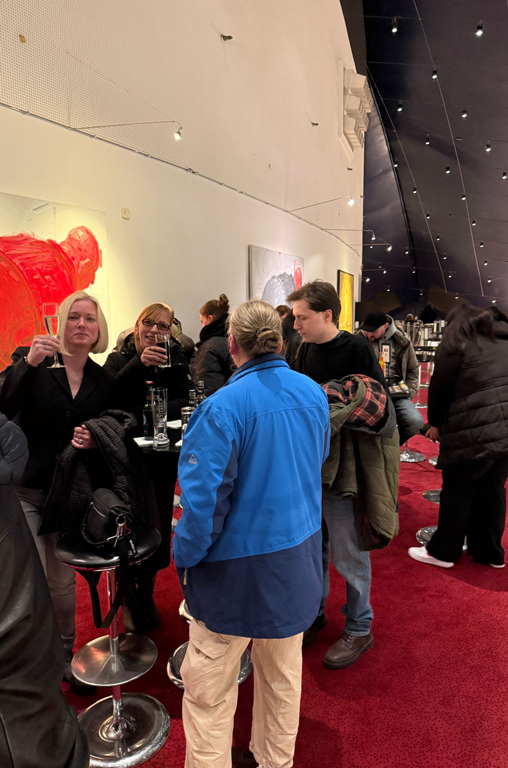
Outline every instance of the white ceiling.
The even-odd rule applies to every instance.
[[[363,185],[363,151],[349,152],[342,136],[343,104],[343,70],[354,66],[339,0],[95,0],[0,0],[0,102],[9,106],[183,167],[289,211],[351,193],[359,200]],[[358,219],[343,201],[301,211],[297,214],[327,229],[352,226]],[[173,134],[180,123],[183,128],[183,140],[175,142]],[[221,42],[221,34],[234,36],[232,41]]]

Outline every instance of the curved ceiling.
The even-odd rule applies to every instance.
[[[457,294],[482,307],[494,301],[508,308],[508,107],[502,98],[508,86],[508,14],[506,0],[383,0],[363,0],[366,60],[360,64],[356,45],[357,67],[363,66],[369,78],[391,154],[389,163],[374,124],[367,134],[365,190],[365,227],[373,229],[378,237],[394,244],[390,253],[385,247],[371,248],[370,234],[365,231],[363,257],[365,275],[363,297],[368,299],[389,287],[396,292],[404,306],[424,302],[438,290],[448,292],[451,299]],[[379,178],[392,175],[405,209],[405,217],[394,216],[393,204],[388,204],[384,191],[394,185]],[[359,4],[349,3],[343,6],[349,29],[358,27]]]

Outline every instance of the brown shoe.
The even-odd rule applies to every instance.
[[[330,647],[323,660],[324,666],[330,669],[340,669],[348,667],[355,663],[359,657],[373,645],[373,637],[371,633],[365,636],[355,636],[345,632],[336,643]]]
[[[249,750],[239,746],[232,747],[232,764],[233,768],[257,768],[259,764],[256,761],[253,754]]]

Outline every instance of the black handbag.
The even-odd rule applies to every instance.
[[[135,539],[135,525],[132,513],[123,501],[112,491],[108,489],[102,488],[94,492],[92,501],[89,506],[82,522],[81,531],[83,537],[87,543],[98,549],[101,554],[108,555],[118,555],[120,559],[118,585],[114,601],[107,615],[102,618],[95,573],[79,571],[87,581],[90,589],[94,622],[97,628],[105,628],[109,627],[121,603],[126,581],[129,564],[129,557],[137,554]]]

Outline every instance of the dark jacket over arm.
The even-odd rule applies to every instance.
[[[428,394],[428,421],[431,426],[438,427],[442,427],[446,419],[447,412],[454,398],[455,385],[459,375],[463,359],[463,355],[459,352],[453,353],[448,353],[439,347],[436,354],[434,371],[430,382]]]

